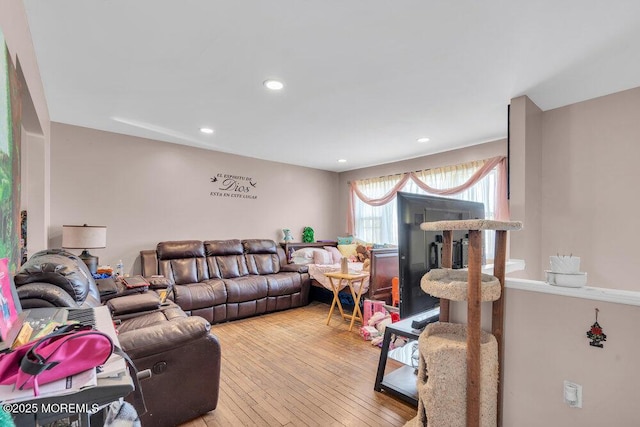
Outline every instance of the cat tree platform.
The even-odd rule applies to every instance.
[[[468,292],[467,271],[447,269],[432,269],[423,276],[421,280],[421,287],[423,291],[435,297],[456,301],[467,301]],[[481,301],[495,301],[499,299],[501,295],[501,285],[499,279],[489,274],[481,274]]]

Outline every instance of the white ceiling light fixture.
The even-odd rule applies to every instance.
[[[267,88],[274,91],[278,91],[284,88],[284,84],[281,81],[270,79],[263,81],[263,85]]]
[[[208,134],[213,134],[214,132],[213,128],[201,127],[200,130],[201,133]]]
[[[345,163],[348,161],[345,159],[339,159],[338,162],[341,163]]]
[[[430,141],[431,140],[427,137],[421,137],[417,139],[417,142],[421,143],[425,143]]]

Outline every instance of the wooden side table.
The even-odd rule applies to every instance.
[[[350,320],[350,324],[349,331],[352,331],[353,325],[356,319],[363,323],[363,316],[359,306],[364,286],[364,280],[369,276],[368,273],[352,273],[330,272],[324,275],[328,277],[334,295],[327,321],[327,325],[329,325],[335,306],[337,305],[343,320]],[[351,314],[345,314],[339,298],[339,293],[342,287],[343,281],[346,281],[346,285],[349,289],[354,301],[355,306]],[[353,285],[359,283],[358,291],[355,290]]]

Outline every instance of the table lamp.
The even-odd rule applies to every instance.
[[[88,251],[88,249],[106,248],[106,226],[89,226],[85,224],[81,226],[77,225],[63,225],[62,247],[66,249],[83,249],[83,251],[79,256],[88,267],[92,274],[96,274],[98,263],[98,257],[91,255]]]

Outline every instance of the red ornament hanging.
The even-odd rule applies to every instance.
[[[591,340],[589,344],[594,347],[603,348],[602,341],[606,341],[606,334],[604,334],[602,328],[598,322],[598,315],[599,309],[595,307],[595,313],[596,319],[595,323],[591,326],[590,330],[586,332],[587,337]]]

